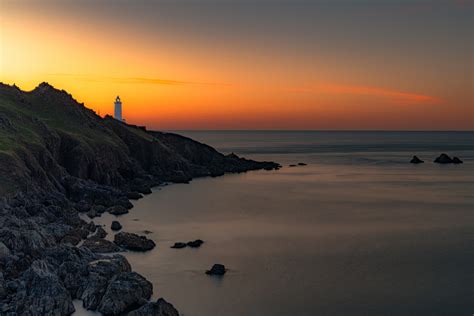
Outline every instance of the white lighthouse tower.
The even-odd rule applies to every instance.
[[[114,118],[120,121],[123,121],[122,116],[122,103],[119,96],[117,96],[114,105]]]

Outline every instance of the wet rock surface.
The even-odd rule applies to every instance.
[[[182,242],[178,242],[174,243],[174,245],[169,248],[180,249],[184,248],[188,245],[186,243]]]
[[[121,229],[122,227],[122,225],[117,221],[112,221],[111,226],[111,228],[113,231],[117,231]]]
[[[418,164],[423,163],[425,162],[416,156],[412,156],[414,157],[410,160],[410,163],[414,164]]]
[[[155,246],[155,242],[149,239],[144,236],[140,236],[136,234],[125,232],[120,232],[114,236],[114,243],[119,246],[123,248],[128,250],[139,251],[147,251],[153,249]]]
[[[82,245],[82,247],[85,247],[95,253],[108,253],[119,252],[123,250],[117,245],[115,243],[105,239],[93,236],[93,237],[86,239]]]

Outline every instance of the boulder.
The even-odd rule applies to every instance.
[[[103,227],[98,225],[96,231],[94,235],[94,237],[101,238],[105,238],[107,236],[107,232],[103,229]]]
[[[87,248],[93,252],[96,253],[107,253],[118,252],[122,251],[122,249],[114,243],[108,240],[100,238],[94,236],[85,240],[82,246]]]
[[[201,245],[205,242],[199,239],[196,240],[187,242],[187,246],[188,246],[192,248],[197,248],[201,246]]]
[[[182,242],[175,242],[173,246],[169,247],[171,248],[178,249],[184,248],[188,245],[186,243]]]
[[[91,208],[86,214],[88,217],[92,219],[98,216],[98,215],[97,211],[93,208]]]
[[[300,163],[302,162],[298,163],[298,166],[305,166],[308,164],[304,163]]]
[[[455,164],[462,164],[463,162],[460,158],[456,157],[453,157],[452,162]]]
[[[111,228],[113,231],[117,231],[121,229],[122,227],[122,225],[117,221],[112,221],[111,226]]]
[[[81,236],[80,236],[76,234],[69,234],[65,236],[64,236],[61,241],[62,244],[69,244],[73,246],[76,246],[82,240]]]
[[[133,191],[132,192],[128,192],[127,194],[127,198],[131,200],[137,200],[142,198],[143,197],[139,192]]]
[[[97,310],[105,315],[118,315],[124,313],[137,306],[144,305],[151,296],[153,291],[152,284],[140,275],[134,272],[123,272],[113,277],[108,286]]]
[[[424,163],[424,161],[420,159],[415,155],[411,160],[410,163],[415,164]]]
[[[220,276],[225,274],[226,273],[226,269],[224,265],[220,264],[214,264],[211,269],[206,271],[206,274],[211,275],[218,275]]]
[[[443,153],[433,161],[436,163],[445,164],[453,163],[453,161],[447,154]]]
[[[114,243],[121,247],[129,250],[140,251],[147,251],[152,249],[155,247],[155,243],[149,239],[144,236],[140,236],[136,234],[125,232],[120,232],[114,236]]]
[[[289,167],[296,167],[298,165],[294,164],[290,164]]]
[[[128,209],[123,206],[119,205],[114,206],[110,207],[105,211],[113,215],[121,215],[129,213]]]
[[[151,302],[144,305],[138,309],[130,312],[127,316],[179,316],[179,314],[172,304],[169,303],[162,298],[159,298],[155,303]]]

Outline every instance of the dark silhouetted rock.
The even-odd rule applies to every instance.
[[[128,209],[123,206],[119,205],[114,206],[110,207],[105,211],[113,215],[121,215],[129,213]]]
[[[289,167],[296,167],[298,165],[294,164],[290,164]]]
[[[302,162],[298,163],[298,166],[305,166],[308,164],[304,163],[300,163]]]
[[[415,164],[424,163],[424,161],[420,159],[416,156],[413,156],[413,157],[410,162],[410,163]]]
[[[176,242],[173,246],[169,247],[172,248],[179,249],[184,248],[188,245],[187,244],[183,242]]]
[[[140,251],[147,251],[152,249],[155,247],[155,243],[149,239],[144,236],[140,236],[136,234],[125,232],[120,232],[114,236],[114,243],[121,247],[129,250]]]
[[[211,275],[223,275],[226,273],[226,269],[224,265],[220,264],[214,264],[211,269],[206,271],[206,274]]]
[[[107,236],[107,232],[104,230],[102,226],[97,226],[96,233],[95,231],[94,237],[101,238],[105,238]]]
[[[92,237],[87,239],[86,239],[82,245],[82,247],[85,247],[91,250],[92,252],[97,253],[109,253],[122,251],[122,249],[114,243],[108,240],[101,238],[96,237]]]
[[[95,209],[93,208],[92,208],[86,213],[88,217],[92,219],[98,216],[98,215]]]
[[[111,226],[111,228],[113,231],[117,231],[121,229],[122,227],[122,225],[117,221],[112,221]]]
[[[172,304],[169,303],[162,298],[160,298],[154,303],[148,303],[144,305],[138,309],[130,312],[127,316],[179,316],[179,314]]]
[[[453,161],[447,154],[443,153],[433,161],[436,163],[445,164],[453,163]]]
[[[123,272],[113,278],[110,282],[97,310],[106,315],[118,315],[131,309],[135,306],[144,305],[152,295],[153,289],[152,284],[140,275],[134,272]]]
[[[187,246],[188,246],[192,248],[197,248],[201,246],[201,245],[205,242],[199,239],[196,240],[187,242]]]
[[[452,162],[455,164],[462,164],[463,162],[462,160],[457,157],[453,157]]]
[[[137,200],[143,197],[139,192],[133,191],[132,192],[128,192],[127,194],[127,198],[133,200]]]

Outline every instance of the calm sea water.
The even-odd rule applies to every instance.
[[[295,315],[473,315],[474,306],[474,132],[185,132],[180,133],[213,146],[225,153],[233,152],[250,158],[272,160],[285,166],[279,171],[258,171],[220,177],[196,179],[189,184],[178,184],[155,189],[154,193],[136,202],[130,214],[118,218],[126,231],[141,233],[145,230],[153,231],[149,236],[157,242],[157,248],[147,253],[125,253],[134,269],[154,283],[154,298],[165,297],[185,316]],[[442,152],[460,157],[465,163],[461,165],[437,165],[431,161]],[[199,249],[169,249],[174,242],[191,240],[202,238],[206,243]],[[209,277],[203,273],[214,263],[224,263],[229,270],[223,278]],[[425,160],[425,164],[413,165],[408,163],[414,153]],[[109,225],[114,216],[106,214],[95,222]],[[307,166],[289,168],[289,164],[304,162]]]

